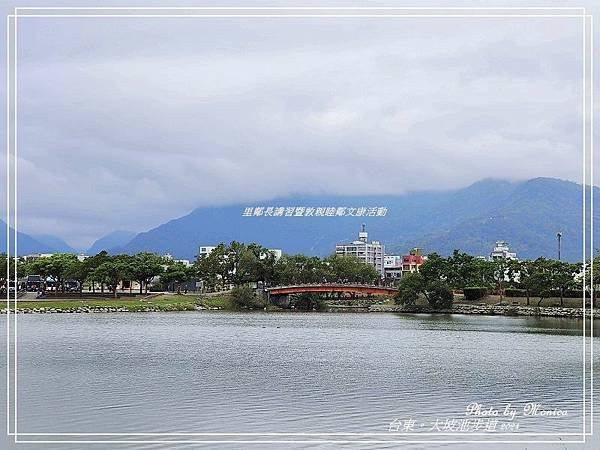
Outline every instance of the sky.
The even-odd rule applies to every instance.
[[[18,94],[19,120],[19,229],[30,234],[53,234],[82,249],[113,229],[143,231],[202,206],[253,202],[295,194],[400,194],[417,190],[460,188],[487,177],[517,180],[546,176],[581,182],[582,54],[581,19],[573,18],[209,18],[21,18],[19,24]]]

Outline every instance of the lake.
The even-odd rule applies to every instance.
[[[582,322],[568,319],[454,315],[406,315],[388,314],[183,312],[179,313],[146,313],[18,315],[18,432],[28,433],[339,433],[327,435],[213,436],[53,436],[23,435],[18,439],[149,440],[349,440],[377,441],[428,439],[551,440],[557,436],[528,436],[522,433],[580,433],[582,425]],[[92,448],[190,448],[189,444],[129,444],[113,443]],[[355,448],[395,448],[399,444],[363,442],[345,445]],[[293,448],[336,448],[339,444],[315,442],[294,444]],[[19,444],[18,448],[79,448],[68,444]],[[482,407],[469,416],[465,414],[467,406],[476,402]],[[228,443],[218,448],[247,448],[249,444]],[[506,411],[517,411],[513,421],[502,414]],[[574,444],[560,444],[555,448],[582,448]],[[600,340],[594,339],[595,354],[600,354]],[[464,445],[455,448],[482,448],[478,444]],[[6,371],[6,353],[2,354],[2,370]],[[420,436],[405,436],[403,432],[426,433]],[[1,448],[17,448],[6,440]],[[526,448],[526,443],[514,443],[513,448]],[[562,436],[563,440],[580,439],[576,436]],[[437,442],[432,448],[451,447]],[[6,404],[6,391],[2,390],[2,404]],[[589,449],[600,443],[597,435]],[[410,448],[424,448],[423,444],[414,443]],[[262,448],[267,444],[254,444],[251,448]],[[532,415],[522,415],[526,406]]]

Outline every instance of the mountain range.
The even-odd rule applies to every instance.
[[[427,253],[435,251],[446,255],[457,249],[476,255],[488,255],[496,240],[506,240],[520,258],[557,257],[557,231],[562,233],[562,256],[564,260],[577,261],[582,259],[582,186],[573,182],[549,178],[537,178],[526,181],[516,182],[494,179],[487,179],[458,190],[416,192],[400,195],[286,197],[249,204],[197,208],[188,214],[138,234],[126,231],[116,231],[96,241],[86,253],[95,254],[104,249],[111,253],[149,251],[172,254],[176,258],[194,259],[200,245],[213,245],[234,240],[259,243],[270,248],[279,248],[288,253],[302,253],[322,256],[332,253],[336,243],[355,240],[362,223],[366,225],[370,240],[380,240],[386,247],[386,253],[402,254],[414,247],[420,247]],[[287,217],[243,216],[246,207],[311,207],[387,208],[384,216],[335,216]],[[19,233],[19,253],[47,252],[66,243],[48,236],[34,237]],[[600,196],[599,188],[594,188],[594,222],[600,223],[597,202]],[[5,246],[5,234],[0,232],[0,245]]]
[[[104,250],[110,251],[118,247],[123,246],[135,237],[136,233],[132,231],[118,230],[110,233],[96,240],[88,250],[87,248],[86,254],[90,255],[94,255]]]
[[[330,196],[281,198],[252,205],[244,204],[220,207],[198,208],[187,215],[170,221],[146,232],[140,233],[125,245],[112,250],[130,253],[146,250],[166,252],[181,258],[194,258],[200,245],[213,245],[234,240],[260,243],[271,248],[281,248],[284,252],[326,255],[333,251],[336,243],[356,239],[361,224],[365,223],[370,239],[381,241],[386,247],[386,253],[404,253],[413,247],[421,247],[426,253],[435,251],[446,255],[457,249],[476,255],[489,255],[496,240],[506,240],[521,258],[557,257],[556,232],[562,232],[562,258],[573,261],[582,260],[582,186],[572,182],[550,178],[537,178],[520,182],[486,179],[459,190],[418,192],[395,196]],[[384,207],[388,210],[384,217],[242,217],[245,206],[361,207]],[[599,208],[595,206],[595,223],[599,223]],[[599,199],[598,188],[594,188],[595,199]]]
[[[56,251],[53,247],[25,233],[19,232],[17,233],[18,247],[18,251],[19,255],[24,255],[32,253],[51,253]],[[0,220],[0,228],[3,230],[0,233],[0,252],[6,252],[7,245],[6,226],[6,222]],[[14,239],[14,231],[12,227],[9,229],[11,242],[12,243]]]

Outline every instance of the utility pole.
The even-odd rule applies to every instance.
[[[559,232],[555,235],[557,236],[558,246],[558,259],[560,262],[561,258],[561,242],[562,234],[563,233]]]

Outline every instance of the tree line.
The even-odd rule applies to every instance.
[[[334,255],[324,258],[306,256],[301,254],[285,255],[278,259],[273,252],[258,244],[246,244],[234,241],[229,244],[220,243],[210,254],[197,258],[192,266],[149,252],[144,252],[133,255],[122,254],[110,255],[104,251],[80,261],[75,254],[59,253],[26,261],[18,260],[18,276],[39,275],[52,281],[58,290],[64,292],[66,280],[76,280],[81,291],[85,283],[94,291],[97,287],[102,293],[106,289],[117,294],[117,288],[124,281],[136,281],[139,285],[139,293],[147,292],[153,282],[158,282],[158,288],[164,289],[173,285],[178,291],[181,285],[192,280],[202,281],[205,289],[209,291],[226,290],[233,286],[261,283],[265,286],[287,284],[330,283],[334,282],[370,284],[379,281],[379,274],[374,267],[364,264],[357,259],[349,256]],[[14,259],[7,261],[5,253],[1,259],[3,265],[0,269],[0,280],[6,276],[6,264],[14,265]]]
[[[581,263],[572,263],[540,257],[534,260],[522,260],[506,259],[486,260],[455,250],[451,256],[443,257],[435,253],[430,254],[418,272],[403,276],[398,286],[399,292],[395,299],[397,303],[410,305],[415,303],[420,294],[433,306],[447,306],[453,297],[451,293],[457,290],[463,291],[467,299],[475,300],[482,297],[488,293],[493,292],[500,295],[525,296],[529,306],[531,297],[538,297],[538,307],[546,297],[559,296],[562,304],[566,293],[572,290],[581,290],[584,268]],[[594,272],[600,263],[600,257],[595,258]],[[589,278],[589,266],[586,270]]]
[[[288,255],[284,254],[281,258],[277,259],[275,254],[268,249],[258,244],[243,244],[235,241],[228,245],[220,244],[204,258],[198,259],[195,265],[197,276],[204,282],[206,287],[213,290],[225,288],[232,285],[240,285],[252,282],[262,282],[265,286],[322,283],[354,283],[369,284],[376,283],[381,276],[374,267],[363,263],[355,257],[339,255],[334,255],[324,258],[300,254]]]
[[[209,291],[225,290],[232,286],[241,286],[259,282],[265,286],[322,283],[345,283],[376,284],[382,281],[376,269],[351,256],[333,255],[323,258],[300,254],[284,255],[278,259],[273,252],[256,243],[246,244],[234,241],[228,244],[221,243],[209,254],[197,259],[191,267],[148,251],[132,255],[110,255],[104,251],[82,260],[73,254],[61,253],[28,261],[17,260],[19,277],[34,274],[52,280],[58,290],[64,291],[65,280],[77,280],[81,290],[86,283],[91,289],[108,290],[116,294],[117,288],[123,281],[132,280],[139,284],[139,293],[147,292],[153,283],[158,283],[157,288],[166,289],[168,285],[178,289],[183,284],[192,280],[202,281],[205,289]],[[420,295],[426,298],[432,306],[442,307],[452,300],[452,291],[460,290],[472,299],[492,291],[502,296],[516,293],[525,297],[538,297],[538,305],[551,295],[563,297],[568,291],[582,288],[583,268],[582,263],[576,264],[544,258],[521,260],[500,259],[491,261],[475,257],[455,250],[448,258],[435,253],[429,254],[419,272],[404,275],[399,282],[396,302],[403,304],[413,304]],[[4,282],[8,268],[13,275],[15,262],[4,254],[0,258],[0,282]],[[600,256],[594,260],[594,283],[600,283]],[[588,281],[591,274],[589,264],[585,269]]]
[[[150,252],[144,252],[133,255],[122,254],[118,255],[109,255],[105,250],[96,255],[80,260],[76,255],[68,253],[59,253],[44,257],[39,257],[29,261],[17,260],[17,271],[19,276],[38,275],[45,279],[51,280],[57,291],[65,292],[65,283],[68,279],[78,282],[80,292],[86,283],[90,285],[90,289],[95,291],[97,287],[102,293],[106,289],[117,294],[117,288],[122,281],[136,281],[139,285],[139,293],[147,292],[153,279],[159,275],[162,283],[182,282],[188,279],[188,268],[183,264]],[[9,262],[14,265],[13,261]]]

